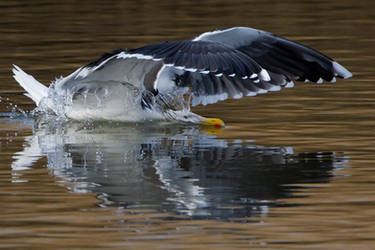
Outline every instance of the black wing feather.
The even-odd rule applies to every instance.
[[[248,56],[242,52],[234,49],[224,44],[215,42],[199,41],[185,40],[187,41],[175,42],[171,42],[141,47],[140,48],[128,50],[127,53],[132,54],[139,54],[147,56],[151,56],[157,59],[163,59],[165,64],[171,64],[175,66],[182,66],[200,71],[205,71],[214,72],[217,74],[223,73],[224,74],[236,74],[242,76],[246,76],[241,68],[246,68],[249,75],[258,74],[262,69],[257,63]],[[186,54],[191,55],[191,58],[183,56],[183,58],[180,57]],[[236,58],[232,56],[236,54]],[[236,65],[236,67],[232,67],[232,65]],[[241,57],[241,60],[236,59]]]
[[[120,49],[104,54],[102,57],[86,66],[91,72],[97,71],[104,67],[110,66],[110,63],[103,63],[108,59],[119,54],[112,63],[117,63],[122,59],[126,60],[130,58],[134,61],[134,73],[131,69],[131,63],[124,63],[128,68],[124,71],[130,74],[150,74],[153,64],[148,65],[144,60],[162,61],[158,64],[166,67],[158,67],[159,71],[155,73],[155,81],[159,81],[158,77],[160,70],[166,70],[163,80],[168,82],[167,75],[173,86],[182,87],[191,87],[191,93],[199,98],[198,102],[206,103],[210,96],[209,102],[225,99],[228,95],[237,98],[243,95],[251,95],[268,91],[278,90],[280,86],[287,86],[290,81],[297,80],[303,81],[307,79],[318,83],[322,79],[330,81],[337,76],[343,78],[351,77],[351,73],[330,58],[313,49],[293,41],[288,40],[266,32],[249,28],[238,27],[220,31],[205,33],[192,40],[159,43],[125,51]],[[138,67],[138,59],[143,60],[142,65]],[[151,82],[152,86],[158,86],[158,82]],[[84,69],[81,76],[85,76]]]
[[[292,76],[295,80],[303,80],[307,79],[311,81],[315,82],[322,78],[329,81],[333,79],[335,73],[332,67],[332,59],[313,49],[295,42],[272,35],[268,35],[252,42],[251,44],[239,47],[238,49],[256,61],[264,68],[273,72],[282,74],[286,71],[288,77]]]

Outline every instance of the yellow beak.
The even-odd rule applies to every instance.
[[[205,118],[205,120],[201,121],[200,124],[202,125],[209,126],[213,126],[219,128],[221,128],[225,126],[224,122],[222,122],[224,121],[218,118]]]

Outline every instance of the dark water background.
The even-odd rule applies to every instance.
[[[46,1],[0,1],[0,113],[0,247],[9,248],[137,248],[208,249],[253,248],[294,249],[319,247],[326,249],[371,249],[375,242],[375,134],[375,85],[375,2],[371,1],[207,1],[133,1],[65,1],[61,3]],[[228,125],[223,131],[179,125],[155,124],[151,125],[106,123],[91,125],[76,123],[62,124],[12,116],[12,109],[32,110],[34,106],[10,75],[11,64],[16,64],[45,84],[61,75],[65,75],[95,59],[102,53],[119,47],[128,48],[169,40],[179,40],[193,37],[203,32],[234,26],[247,26],[269,31],[303,43],[324,52],[352,71],[354,78],[332,84],[296,84],[295,88],[250,98],[229,101],[194,109],[198,114],[222,118]]]

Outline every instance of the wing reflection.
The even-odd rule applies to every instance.
[[[196,128],[176,126],[140,126],[101,124],[89,129],[81,127],[77,124],[69,124],[60,129],[35,128],[32,136],[27,137],[24,150],[14,156],[13,171],[27,169],[40,157],[46,156],[48,160],[47,166],[55,175],[72,184],[67,186],[77,193],[93,192],[97,194],[102,206],[136,207],[145,207],[150,206],[195,217],[227,219],[235,217],[239,218],[257,215],[267,215],[268,207],[277,205],[276,200],[294,195],[290,187],[297,183],[328,182],[332,174],[332,170],[343,163],[346,159],[337,157],[332,153],[293,154],[292,148],[264,147],[251,145],[235,144],[228,145],[226,141],[208,135]]]

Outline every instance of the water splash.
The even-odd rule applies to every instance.
[[[31,113],[31,111],[27,111],[19,107],[18,105],[11,102],[10,101],[9,97],[4,97],[0,96],[0,103],[4,105],[5,105],[5,109],[10,111],[11,112],[6,112],[0,113],[0,116],[4,117],[8,117],[16,119],[16,118],[25,117],[29,117]]]
[[[38,107],[35,111],[36,114],[54,114],[58,117],[69,118],[76,120],[100,120],[128,122],[143,122],[167,120],[197,123],[203,118],[190,112],[190,97],[187,98],[181,94],[160,94],[155,95],[147,90],[141,90],[128,83],[112,81],[101,82],[99,81],[78,83],[72,87],[63,89],[59,83],[63,78],[59,78],[50,85],[48,97],[42,99]]]

